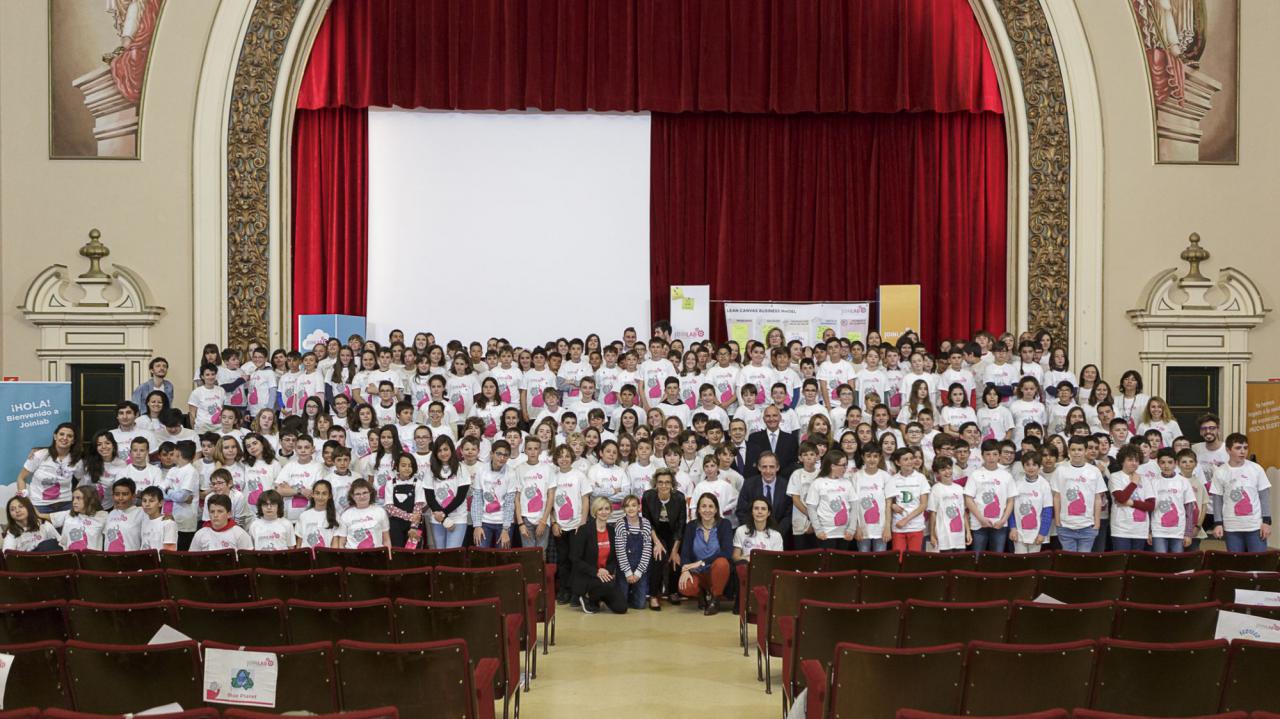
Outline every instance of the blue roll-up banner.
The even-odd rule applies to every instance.
[[[9,484],[15,481],[32,448],[49,446],[55,428],[61,423],[71,421],[71,385],[67,382],[0,382],[0,408],[4,408],[0,425],[0,484]]]
[[[366,317],[335,314],[324,314],[322,315],[298,315],[295,339],[299,351],[305,352],[311,350],[315,344],[326,341],[332,337],[337,337],[344,346],[352,333],[364,336],[366,328]]]

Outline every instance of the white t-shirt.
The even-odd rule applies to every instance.
[[[1256,463],[1246,460],[1238,467],[1233,467],[1228,464],[1221,465],[1214,473],[1209,494],[1221,496],[1223,501],[1223,517],[1215,517],[1215,521],[1222,521],[1224,530],[1230,532],[1256,531],[1260,529],[1262,516],[1270,514],[1270,508],[1260,506],[1259,495],[1262,490],[1270,488],[1270,482],[1262,468]]]
[[[103,550],[103,538],[107,513],[103,510],[95,515],[80,514],[74,515],[69,512],[58,512],[51,515],[54,526],[61,528],[60,540],[64,550],[73,551],[93,550],[98,551]]]
[[[523,387],[523,373],[514,362],[510,367],[504,368],[500,364],[493,367],[488,375],[498,383],[499,398],[503,404],[513,405],[518,403],[520,391]]]
[[[1057,464],[1055,472],[1057,481],[1056,491],[1061,497],[1060,505],[1059,524],[1069,529],[1085,529],[1093,526],[1094,518],[1094,496],[1106,492],[1106,486],[1099,468],[1089,464],[1077,467],[1068,462]]]
[[[550,490],[554,484],[553,475],[557,472],[552,464],[541,463],[531,466],[526,462],[517,467],[518,502],[522,519],[536,522],[547,510]]]
[[[535,411],[544,407],[543,390],[557,387],[557,377],[550,370],[544,368],[543,370],[531,369],[523,374],[523,387],[526,392],[528,404]]]
[[[965,512],[964,501],[964,488],[957,484],[945,484],[938,482],[930,488],[928,508],[937,518],[933,540],[940,550],[964,549],[966,547],[964,521]]]
[[[274,551],[286,550],[294,547],[295,535],[293,523],[287,519],[279,518],[272,520],[257,518],[250,527],[249,531],[255,549],[259,550]]]
[[[262,409],[271,407],[270,403],[272,390],[277,388],[277,380],[274,370],[268,366],[251,373],[248,383],[248,410],[254,417]]]
[[[982,517],[994,524],[1002,515],[1009,499],[1016,491],[1013,479],[1008,471],[998,468],[990,471],[984,467],[980,467],[969,474],[964,490],[965,497],[972,497],[978,506]],[[984,527],[977,517],[970,515],[970,527],[973,531]]]
[[[287,484],[295,490],[310,489],[318,479],[322,478],[326,474],[324,464],[313,457],[312,461],[306,464],[302,464],[296,461],[284,465],[277,474],[275,480],[275,485]],[[300,494],[284,498],[286,518],[294,522],[309,505],[309,500]]]
[[[865,407],[867,395],[874,392],[879,396],[882,403],[888,406],[890,402],[889,392],[891,388],[888,374],[882,367],[874,370],[864,368],[856,374],[858,404]],[[896,391],[896,386],[891,389]]]
[[[198,521],[197,503],[199,499],[200,476],[194,463],[171,468],[165,476],[164,486],[166,495],[162,513],[172,515],[180,532],[196,532]],[[180,502],[168,498],[171,493],[183,491],[188,493],[188,500]]]
[[[243,476],[243,490],[246,502],[249,506],[256,507],[259,496],[265,491],[274,489],[276,485],[276,479],[282,468],[278,461],[274,460],[270,462],[255,461],[253,465],[244,465]]]
[[[1029,401],[1018,399],[1008,403],[1008,411],[1013,420],[1014,435],[1012,439],[1015,444],[1020,444],[1025,436],[1025,427],[1033,422],[1039,423],[1043,429],[1047,423],[1047,415],[1045,407],[1039,400]]]
[[[581,471],[572,468],[567,472],[556,471],[554,477],[556,490],[554,500],[555,509],[552,519],[564,530],[574,530],[582,524],[586,508],[583,502],[583,497],[591,494],[592,488],[591,483]]]
[[[602,463],[598,463],[587,473],[594,496],[600,496],[610,499],[614,512],[621,510],[621,495],[625,495],[630,485],[630,481],[626,469],[619,465],[606,466]]]
[[[147,464],[140,468],[130,463],[124,470],[123,476],[134,481],[137,494],[140,494],[142,490],[148,487],[154,486],[162,488],[163,480],[163,475],[159,467],[151,464]]]
[[[885,495],[895,500],[898,506],[906,511],[901,514],[895,514],[891,517],[892,531],[902,533],[920,532],[924,531],[925,521],[923,512],[913,518],[902,528],[898,528],[896,524],[901,518],[914,511],[920,506],[922,501],[927,503],[930,490],[929,484],[926,478],[918,472],[913,471],[910,475],[896,475],[891,477],[885,490]]]
[[[245,550],[253,549],[253,540],[244,529],[238,525],[233,525],[221,531],[216,530],[211,527],[205,527],[196,532],[190,547],[191,552],[201,552],[216,551],[228,549]]]
[[[938,379],[937,386],[941,401],[945,403],[947,394],[952,384],[960,384],[971,402],[976,401],[976,384],[972,373],[967,369],[953,370],[949,368],[942,372]]]
[[[817,379],[826,382],[829,398],[833,403],[838,400],[838,387],[842,384],[850,384],[855,377],[855,371],[852,365],[845,360],[833,361],[828,359],[816,368],[815,375]]]
[[[802,466],[794,471],[788,480],[787,492],[788,496],[800,498],[801,502],[805,501],[810,487],[818,474],[818,468],[815,464],[814,471],[806,471]],[[808,516],[797,507],[793,503],[792,512],[792,525],[793,534],[797,536],[805,534],[811,525]]]
[[[983,373],[982,380],[983,385],[992,384],[1000,388],[1007,387],[1013,387],[1021,377],[1016,365],[1009,363],[999,365],[992,363],[986,367]]]
[[[1150,491],[1156,502],[1155,514],[1151,517],[1150,530],[1153,537],[1170,538],[1182,538],[1186,536],[1186,503],[1196,503],[1195,493],[1188,480],[1178,474],[1171,477],[1158,477],[1151,482]]]
[[[152,519],[144,516],[141,525],[141,539],[139,548],[144,550],[159,551],[164,549],[166,545],[172,545],[176,548],[178,537],[178,532],[176,523],[162,515]]]
[[[146,518],[140,507],[130,507],[126,510],[112,508],[107,514],[103,537],[103,549],[107,552],[117,552],[134,551],[140,548],[142,524]]]
[[[1192,449],[1197,457],[1198,466],[1203,469],[1206,475],[1212,477],[1218,467],[1226,465],[1230,458],[1224,442],[1216,449],[1208,449],[1205,442],[1193,444]]]
[[[211,388],[202,385],[192,390],[187,401],[189,407],[194,406],[196,410],[194,424],[194,430],[198,433],[206,432],[219,427],[221,420],[221,411],[226,401],[226,393],[219,385]]]
[[[71,501],[72,479],[83,480],[85,474],[82,462],[70,463],[69,455],[60,460],[52,458],[47,449],[39,449],[22,466],[31,474],[27,479],[28,494],[34,505],[38,507]]]
[[[976,424],[978,420],[976,413],[972,407],[966,406],[959,407],[955,406],[944,406],[939,410],[940,423],[945,426],[948,426],[958,431],[961,426],[968,422],[973,422]]]
[[[731,405],[735,403],[737,389],[739,385],[738,379],[739,370],[733,366],[723,367],[717,364],[708,369],[704,376],[706,382],[713,385],[717,401],[726,405]]]
[[[1033,543],[1039,534],[1041,523],[1041,514],[1045,508],[1052,506],[1052,488],[1043,476],[1038,475],[1034,481],[1028,480],[1024,474],[1015,484],[1016,490],[1012,515],[1012,525],[1017,541],[1027,544]]]
[[[863,529],[864,539],[875,539],[881,537],[885,521],[889,514],[887,499],[888,484],[892,478],[890,474],[884,470],[878,470],[872,475],[863,470],[858,470],[854,475],[853,480],[856,502],[858,525]]]
[[[1133,539],[1147,539],[1152,522],[1147,512],[1136,508],[1123,506],[1113,501],[1110,514],[1111,532],[1112,536]],[[1109,478],[1109,489],[1112,494],[1126,490],[1134,478],[1121,471],[1116,471]],[[1146,477],[1141,477],[1141,481],[1130,496],[1130,500],[1145,500],[1153,497]]]
[[[653,488],[653,474],[661,467],[651,457],[649,463],[644,465],[634,462],[627,466],[628,484],[627,492],[638,497],[643,497],[644,492]]]
[[[322,510],[312,508],[303,512],[293,526],[294,530],[294,539],[300,540],[303,547],[316,548],[323,548],[332,547],[334,538],[345,534],[345,530],[341,525],[340,520],[335,527],[329,527],[326,513]]]
[[[733,537],[733,546],[741,551],[743,559],[747,559],[754,550],[782,551],[783,547],[783,537],[779,531],[768,529],[751,533],[751,527],[742,525],[735,530]]]
[[[703,479],[696,484],[692,492],[692,503],[695,510],[697,501],[704,493],[710,493],[717,497],[718,502],[722,517],[729,518],[733,516],[735,512],[738,498],[738,491],[732,483],[728,481],[721,475],[712,481]]]
[[[476,471],[471,483],[470,497],[473,504],[478,501],[483,502],[481,522],[487,524],[504,525],[503,505],[508,495],[518,492],[517,478],[510,465],[504,465],[501,471],[494,471],[490,463],[483,463]]]
[[[763,408],[758,404],[751,408],[741,405],[733,412],[732,419],[739,419],[746,423],[748,433],[757,431],[765,428],[763,421]],[[818,403],[817,407],[821,408],[823,414],[826,414],[825,407]]]
[[[677,371],[671,361],[664,358],[655,360],[646,360],[639,365],[638,370],[643,386],[636,388],[647,398],[650,403],[656,403],[662,397],[665,379],[670,376],[677,376]]]
[[[17,537],[6,531],[3,540],[3,551],[26,552],[33,551],[40,543],[50,539],[57,540],[59,536],[57,531],[50,523],[41,521],[39,525],[39,529],[35,531],[25,531]]]
[[[446,476],[430,476],[424,487],[424,492],[433,492],[436,503],[442,508],[447,507],[457,496],[463,486],[470,486],[470,473],[460,470],[453,474],[447,467],[443,467],[442,471]],[[460,505],[445,516],[445,520],[450,520],[452,524],[468,524],[467,502],[463,501]],[[433,514],[429,522],[437,523]]]
[[[446,376],[446,396],[458,416],[465,416],[472,406],[475,397],[480,391],[480,383],[475,374],[457,375],[451,373]]]
[[[1015,422],[1013,416],[1005,405],[999,405],[993,409],[985,406],[978,407],[976,413],[978,425],[981,432],[983,440],[991,439],[1004,440],[1010,430],[1014,428]]]
[[[347,548],[362,549],[371,549],[384,547],[384,533],[389,531],[389,517],[382,507],[375,504],[365,508],[351,507],[342,513],[340,520]]]
[[[753,384],[757,391],[757,402],[764,397],[768,397],[772,384],[779,379],[778,372],[766,364],[759,366],[748,364],[738,372],[736,383],[736,390],[740,393],[743,386],[747,384]]]
[[[810,484],[804,500],[811,513],[810,519],[815,532],[823,534],[829,539],[843,539],[845,534],[851,535],[856,531],[858,524],[857,512],[854,511],[856,494],[852,483],[846,478],[816,477]]]

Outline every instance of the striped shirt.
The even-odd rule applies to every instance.
[[[625,576],[632,575],[644,575],[648,568],[652,553],[652,529],[648,520],[642,516],[637,516],[638,524],[630,524],[625,517],[615,524],[615,541],[614,548],[621,573]],[[628,552],[629,539],[637,535],[640,540],[640,555],[633,564],[632,558]]]

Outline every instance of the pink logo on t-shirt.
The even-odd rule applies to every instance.
[[[731,387],[726,389],[722,390],[720,394],[720,401],[723,403],[727,403],[733,401],[734,397],[734,393]]]
[[[1133,513],[1133,522],[1143,522],[1147,521],[1148,517],[1147,513],[1143,510],[1134,508]]]
[[[166,515],[172,515],[174,508],[174,501],[165,501],[163,505],[162,513]]]
[[[618,402],[618,393],[614,391],[609,391],[604,394],[603,400],[604,404],[609,405],[616,405]]]
[[[212,412],[211,422],[216,425],[216,424],[220,424],[221,420],[222,411],[220,407]]]
[[[1021,518],[1021,528],[1027,530],[1032,530],[1037,529],[1038,525],[1036,516],[1029,505],[1024,508],[1025,510]]]
[[[465,407],[464,399],[460,397],[455,399],[453,403],[456,412],[461,415],[464,411]]]
[[[247,503],[252,506],[256,506],[258,499],[263,492],[263,490],[260,484],[257,489],[250,492],[247,498]]]
[[[543,507],[543,494],[541,490],[533,487],[535,493],[529,501],[528,505],[530,512],[540,512]]]
[[[488,513],[492,513],[500,511],[502,506],[496,495],[486,491],[483,496],[486,501],[484,512]]]
[[[996,436],[992,428],[988,428],[981,439],[986,440],[995,440]]]
[[[508,387],[504,387],[500,392],[500,396],[501,400],[505,403],[511,403],[511,392]]]
[[[118,529],[114,528],[107,529],[107,536],[108,542],[107,547],[107,551],[112,552],[121,552],[125,551],[125,545],[122,532]]]
[[[362,549],[370,549],[375,547],[374,542],[373,533],[367,530],[360,529],[356,531],[357,548]]]
[[[982,499],[984,503],[983,514],[985,518],[998,518],[1001,512],[998,498],[995,491],[987,490],[982,493]]]
[[[848,513],[846,504],[843,500],[839,500],[839,508],[836,512],[833,519],[833,524],[838,527],[844,527],[848,522]]]
[[[866,524],[876,524],[880,522],[880,511],[878,502],[868,496],[861,501],[863,512],[863,519]]]
[[[1086,506],[1083,493],[1080,490],[1072,488],[1067,493],[1069,501],[1068,508],[1068,514],[1075,516],[1084,515],[1086,510]]]
[[[949,530],[952,532],[959,532],[963,530],[962,517],[961,513],[954,507],[947,508],[946,513],[950,518]]]
[[[294,495],[291,499],[291,504],[292,508],[305,508],[308,504],[307,498],[301,495]]]
[[[248,400],[249,404],[253,405],[257,405],[259,401],[258,392],[256,387],[251,387],[249,394]]]
[[[42,498],[46,500],[57,500],[60,496],[60,487],[58,483],[54,482],[54,483],[46,485],[42,492]]]
[[[559,521],[566,521],[572,519],[573,515],[573,507],[571,501],[561,496],[557,498],[557,502],[559,505],[559,509],[557,514]]]
[[[1234,512],[1237,517],[1242,517],[1251,515],[1253,511],[1251,499],[1248,492],[1243,490],[1238,489],[1234,491],[1239,493],[1240,499],[1234,504]]]
[[[544,401],[542,395],[539,393],[535,393],[531,400],[531,405],[534,407],[544,407]]]
[[[495,422],[491,419],[485,424],[484,436],[488,438],[495,436],[497,432],[497,426]]]
[[[662,391],[662,387],[658,384],[656,379],[650,379],[648,382],[648,394],[650,398],[657,399],[661,397]]]
[[[1174,527],[1178,525],[1178,516],[1177,507],[1170,503],[1167,511],[1162,514],[1160,519],[1162,527]]]

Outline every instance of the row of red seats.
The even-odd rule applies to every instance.
[[[295,711],[329,716],[340,711],[357,712],[360,719],[396,718],[383,707],[393,706],[406,717],[446,716],[473,719],[493,719],[495,706],[494,690],[502,667],[495,657],[474,658],[462,638],[439,641],[392,644],[342,640],[262,649],[276,653],[279,661],[276,703],[272,714],[226,713],[227,719],[246,719]],[[173,703],[188,708],[221,706],[205,702],[201,645],[193,641],[156,645],[113,645],[71,641],[35,643],[2,649],[15,656],[3,697],[6,705],[42,707],[43,713],[26,715],[62,719],[77,717],[57,710],[116,716]],[[217,718],[218,712],[180,715],[184,719]],[[236,645],[207,642],[205,648],[237,649]]]
[[[863,719],[893,719],[903,708],[969,716],[1008,716],[1059,708],[1084,709],[1152,717],[1209,715],[1222,711],[1280,711],[1280,694],[1275,691],[1275,678],[1280,670],[1280,646],[1263,642],[1217,640],[1191,643],[1159,644],[1103,639],[1052,645],[1012,645],[976,641],[918,648],[888,648],[842,643],[835,647],[828,665],[817,659],[804,660],[799,669],[806,689],[805,719],[852,717]]]
[[[206,552],[155,551],[147,550],[126,552],[70,551],[39,553],[6,551],[3,556],[3,570],[11,572],[38,572],[81,569],[93,571],[116,572],[158,569],[177,569],[191,571],[219,571],[243,568],[290,569],[294,570],[334,567],[356,567],[372,569],[403,569],[438,566],[489,566],[495,562],[486,555],[517,553],[521,552],[543,554],[539,548],[491,549],[472,547],[464,549],[437,550],[393,548],[389,549],[351,549],[307,548],[275,551],[237,550],[230,549]]]
[[[278,719],[278,715],[242,709],[228,709],[220,714],[217,709],[203,708],[179,712],[148,715],[148,719]],[[44,711],[34,708],[24,708],[0,712],[0,719],[129,719],[124,715],[113,715],[93,714],[53,708]],[[399,711],[394,707],[383,707],[369,710],[312,715],[310,719],[399,719]]]
[[[937,713],[908,709],[902,709],[897,712],[896,719],[1166,719],[1161,717],[1122,714],[1085,709],[1077,709],[1071,712],[1064,709],[1056,709],[998,717],[980,717]],[[1190,719],[1280,719],[1280,714],[1262,711],[1240,712],[1226,712]]]

